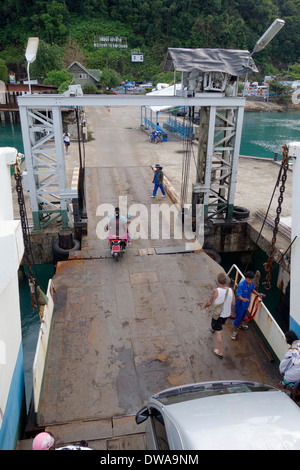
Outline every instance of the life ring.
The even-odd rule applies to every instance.
[[[218,253],[213,250],[209,249],[204,249],[203,251],[211,258],[216,262],[216,263],[221,264],[221,257]]]
[[[248,218],[250,214],[250,212],[247,208],[239,206],[234,206],[233,209],[233,217],[237,219],[241,219]]]
[[[70,251],[75,251],[80,250],[80,243],[77,239],[73,239],[73,247],[70,249],[64,249],[59,246],[59,242],[60,241],[56,240],[52,243],[53,263],[54,264],[55,264],[59,261],[63,261],[68,260]]]

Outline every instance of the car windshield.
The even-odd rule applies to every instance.
[[[205,383],[185,386],[167,390],[158,394],[153,397],[164,405],[168,405],[185,401],[225,394],[257,392],[273,391],[278,389],[271,386],[253,382],[214,382],[212,383]]]

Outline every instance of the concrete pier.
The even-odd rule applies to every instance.
[[[277,386],[280,379],[277,365],[269,361],[256,330],[250,325],[249,330],[240,333],[237,341],[231,341],[232,321],[228,320],[223,331],[223,360],[218,359],[211,350],[216,347],[216,340],[210,329],[211,317],[201,308],[216,286],[216,276],[223,269],[203,252],[197,243],[191,248],[186,239],[134,239],[118,264],[109,255],[107,241],[97,238],[97,226],[100,220],[97,209],[102,203],[117,205],[120,197],[127,196],[128,206],[139,203],[144,205],[150,214],[151,205],[172,204],[170,197],[151,199],[153,173],[152,166],[160,162],[172,186],[180,193],[180,180],[182,157],[182,143],[170,136],[167,143],[156,145],[150,143],[144,131],[139,128],[139,109],[113,108],[111,114],[104,108],[90,108],[87,117],[94,140],[86,144],[86,177],[88,233],[82,242],[82,250],[74,253],[69,261],[59,263],[53,280],[55,309],[42,398],[37,419],[38,427],[52,430],[59,445],[86,439],[93,449],[145,449],[143,429],[135,424],[134,415],[152,394],[172,386],[194,382],[227,379],[238,379],[262,382]],[[256,203],[253,195],[261,191],[260,201],[263,208],[268,202],[266,193],[271,193],[270,181],[257,191],[258,183],[249,184],[249,173],[246,181],[238,181],[237,205],[244,205],[252,211]],[[71,181],[73,168],[77,165],[76,146],[71,144],[70,155],[66,156],[68,175]],[[271,175],[261,169],[260,162],[251,163],[251,171],[255,169],[266,178]]]

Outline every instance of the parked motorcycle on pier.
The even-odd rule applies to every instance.
[[[151,143],[155,143],[156,144],[160,142],[163,142],[163,136],[162,132],[161,132],[154,131],[149,134],[149,139]]]

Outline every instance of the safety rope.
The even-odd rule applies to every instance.
[[[258,296],[255,296],[255,298],[253,301],[251,308],[251,310],[249,311],[244,319],[245,321],[250,322],[255,316],[258,310],[258,308],[261,302],[262,302],[262,298]]]
[[[244,321],[249,322],[254,318],[258,310],[258,308],[261,302],[262,302],[262,298],[256,295],[252,303],[250,311],[248,309],[248,311],[244,319]],[[229,318],[232,319],[233,319],[236,317],[236,313],[235,312],[231,314]]]
[[[287,178],[287,174],[289,163],[288,148],[285,144],[282,148],[283,148],[283,157],[279,175],[277,182],[277,186],[281,176],[281,185],[279,189],[280,193],[278,200],[278,205],[276,209],[276,214],[271,245],[268,261],[264,263],[264,267],[267,273],[265,282],[263,282],[265,289],[270,290],[271,288],[271,276],[273,268],[273,263],[277,236],[280,220],[280,216],[282,208],[283,197]]]

